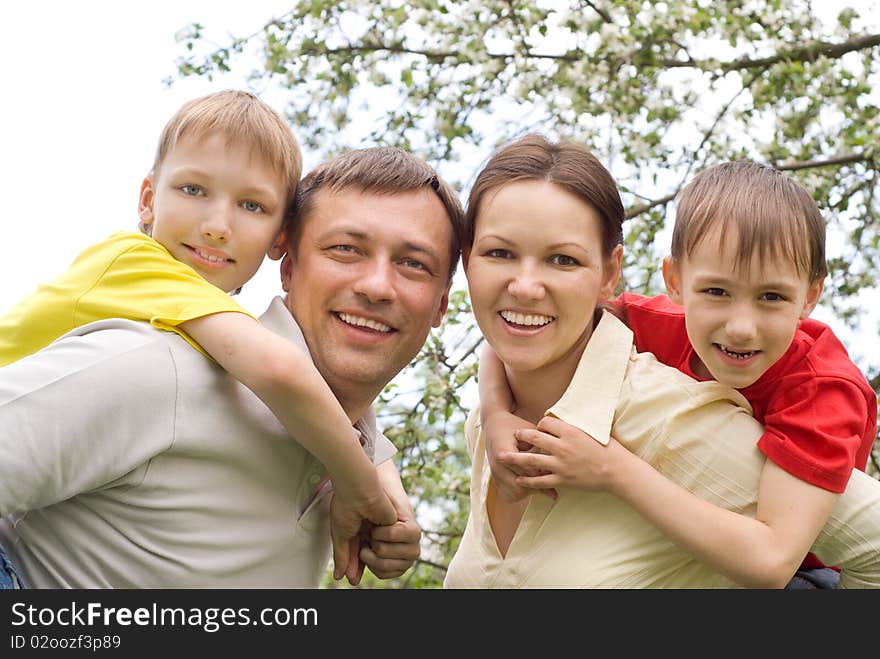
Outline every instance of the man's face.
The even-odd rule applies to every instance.
[[[421,350],[430,328],[439,326],[448,302],[450,250],[452,227],[444,206],[429,188],[395,194],[371,194],[354,188],[339,192],[319,191],[300,229],[299,240],[282,263],[282,284],[287,294],[286,304],[301,328],[317,368],[339,398],[374,397]]]
[[[671,300],[684,306],[687,334],[700,362],[690,365],[698,375],[716,380],[731,387],[741,389],[753,384],[789,350],[800,320],[808,316],[818,301],[822,288],[822,281],[810,283],[805,275],[799,273],[794,264],[783,257],[772,261],[762,262],[757,252],[747,266],[739,266],[729,245],[737,244],[736,236],[722,236],[718,229],[707,234],[692,254],[679,263],[669,258],[664,262],[664,275]]]

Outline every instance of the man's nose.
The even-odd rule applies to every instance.
[[[355,292],[367,298],[370,303],[379,303],[392,301],[397,297],[394,285],[394,264],[384,259],[370,259],[364,266],[354,285]]]

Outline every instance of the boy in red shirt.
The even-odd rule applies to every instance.
[[[830,574],[812,553],[802,561],[855,467],[864,470],[877,430],[877,397],[828,326],[808,318],[818,301],[826,274],[824,221],[813,199],[797,182],[774,170],[746,160],[717,165],[699,174],[680,194],[670,255],[662,263],[669,298],[623,294],[611,304],[633,329],[635,347],[699,380],[716,380],[739,390],[752,406],[754,415],[766,427],[757,447],[769,458],[761,475],[756,519],[725,511],[696,497],[654,470],[650,479],[628,480],[626,465],[638,458],[612,439],[608,446],[573,440],[578,433],[517,429],[514,437],[555,459],[542,459],[542,472],[528,471],[535,461],[512,445],[509,421],[494,416],[492,433],[485,431],[494,476],[508,496],[521,496],[526,488],[578,487],[607,490],[624,499],[679,544],[710,565],[746,586],[775,587],[786,585],[801,564],[800,576],[820,585]],[[485,420],[498,409],[486,410],[487,395],[498,402],[500,373],[494,355],[484,355],[480,383]],[[572,440],[566,448],[559,445],[565,436]]]

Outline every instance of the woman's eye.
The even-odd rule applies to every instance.
[[[509,250],[498,248],[500,249],[492,249],[487,251],[484,255],[493,258],[500,258],[504,259],[511,258],[511,254]]]
[[[567,255],[562,254],[558,254],[550,257],[550,262],[555,265],[562,266],[572,266],[579,265],[579,261],[576,259]]]

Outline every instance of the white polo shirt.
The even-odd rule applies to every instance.
[[[1,540],[31,588],[318,587],[330,557],[328,487],[318,488],[326,474],[322,465],[290,437],[268,408],[249,390],[174,334],[151,328],[148,323],[112,319],[80,327],[34,355],[0,369],[0,514],[7,517],[6,537]],[[271,330],[298,343],[307,352],[304,337],[280,297],[274,300],[260,321]],[[393,444],[377,432],[373,414],[357,422],[365,448],[377,464],[394,454]]]

